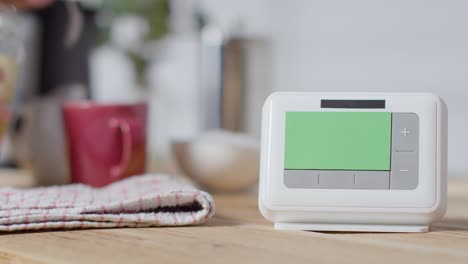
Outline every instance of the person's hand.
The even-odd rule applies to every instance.
[[[0,0],[0,4],[12,5],[18,8],[25,9],[33,9],[42,8],[47,6],[54,2],[56,0]]]

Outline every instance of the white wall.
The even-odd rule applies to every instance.
[[[468,1],[456,0],[325,0],[321,1],[295,0],[252,0],[224,1],[216,0],[203,0],[203,6],[214,19],[226,27],[236,19],[243,19],[248,31],[253,34],[263,34],[272,38],[274,69],[271,75],[273,88],[277,90],[348,91],[430,91],[439,94],[447,102],[449,110],[449,168],[451,176],[468,176],[468,84]]]

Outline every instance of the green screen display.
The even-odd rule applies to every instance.
[[[387,112],[286,112],[285,154],[284,165],[285,169],[322,170],[372,170],[389,171],[391,154],[391,132],[392,114]]]

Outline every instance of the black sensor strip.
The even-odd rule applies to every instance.
[[[384,100],[336,100],[322,99],[321,102],[321,108],[342,108],[363,109],[384,109],[386,106],[386,101]]]

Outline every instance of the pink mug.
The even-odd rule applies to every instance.
[[[146,137],[147,107],[146,103],[128,104],[102,104],[88,101],[66,103],[63,107],[63,113],[68,149],[72,182],[87,184],[94,187],[101,187],[118,180],[130,176],[140,174],[145,171],[146,151]]]

